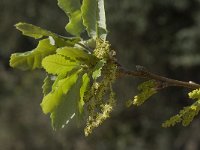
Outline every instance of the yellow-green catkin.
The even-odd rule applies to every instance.
[[[84,130],[85,134],[85,136],[87,136],[92,133],[93,129],[96,128],[103,123],[106,119],[110,117],[110,113],[112,112],[113,108],[114,107],[116,103],[115,94],[112,89],[112,85],[110,83],[110,93],[109,98],[107,103],[103,104],[101,104],[101,112],[96,114],[97,115],[89,116],[89,117],[87,121],[87,122],[86,126]]]
[[[96,47],[93,54],[98,58],[101,59],[107,59],[109,55],[110,51],[110,45],[108,41],[100,40],[102,39],[97,39],[96,42]]]
[[[101,77],[97,79],[99,80],[97,81],[95,80],[92,85],[91,90],[86,94],[85,101],[87,107],[88,115],[89,116],[87,120],[86,126],[84,130],[85,131],[85,135],[88,136],[93,130],[95,128],[102,124],[110,115],[111,111],[112,111],[115,104],[115,94],[112,89],[112,84],[115,82],[116,78],[117,66],[115,63],[115,53],[110,48],[110,44],[106,41],[100,40],[102,39],[97,39],[96,42],[96,47],[94,51],[94,55],[100,60],[104,60],[106,62],[103,67],[101,71]]]
[[[85,136],[87,136],[92,133],[93,129],[97,127],[103,123],[103,121],[104,121],[109,117],[111,112],[113,108],[114,107],[110,104],[104,104],[106,105],[102,105],[101,113],[97,113],[96,117],[89,116],[89,118],[87,122],[86,126],[84,130],[85,134]]]

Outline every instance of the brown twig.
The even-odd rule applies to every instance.
[[[164,77],[153,73],[147,70],[145,67],[141,66],[136,66],[136,70],[134,71],[129,71],[121,67],[121,65],[117,65],[119,66],[118,77],[125,76],[140,77],[138,78],[152,79],[161,83],[162,83],[163,86],[164,84],[163,88],[171,86],[176,86],[183,87],[191,89],[196,89],[200,88],[200,85],[190,81],[191,82],[186,82],[177,80]]]

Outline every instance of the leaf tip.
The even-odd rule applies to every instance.
[[[19,22],[14,25],[16,28],[22,24],[22,22]]]

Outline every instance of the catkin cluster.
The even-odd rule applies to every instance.
[[[116,78],[117,65],[115,63],[115,58],[114,51],[110,49],[110,44],[106,41],[100,40],[102,39],[97,39],[96,48],[94,51],[94,55],[100,60],[104,60],[105,62],[101,70],[101,76],[97,79],[94,80],[90,90],[86,93],[85,100],[86,105],[88,113],[88,117],[85,129],[84,129],[86,137],[87,136],[91,133],[92,133],[93,129],[97,127],[105,121],[110,115],[111,111],[112,111],[115,104],[116,99],[115,98],[115,94],[113,91],[112,84],[115,82]]]

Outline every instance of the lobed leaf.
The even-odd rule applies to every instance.
[[[89,54],[86,52],[78,48],[71,47],[65,46],[67,47],[64,47],[57,49],[56,53],[57,51],[57,55],[58,54],[68,57],[73,60],[89,61],[90,62],[95,60],[95,57],[93,55]]]
[[[84,27],[82,21],[82,14],[80,9],[81,5],[80,0],[58,0],[58,5],[66,14],[69,18],[69,22],[66,26],[66,30],[73,35],[78,36],[80,36],[80,34],[84,29]]]
[[[71,38],[72,37],[64,37],[56,34],[44,29],[34,25],[27,23],[20,22],[15,25],[17,29],[21,31],[24,35],[35,38],[36,39],[42,38],[45,37],[50,37],[50,41],[51,45],[54,45],[58,47],[69,46],[74,46],[74,44],[80,41],[80,38],[75,37]],[[55,44],[52,44],[51,40],[55,41],[53,43]]]
[[[69,120],[73,118],[77,112],[78,106],[78,104],[80,100],[80,89],[82,85],[82,74],[79,74],[79,76],[75,83],[74,84],[68,92],[68,93],[63,95],[61,100],[59,104],[53,112],[52,112],[50,117],[51,117],[53,129],[55,130],[59,129],[63,127],[67,124],[68,124]]]
[[[24,34],[24,35],[32,37],[36,39],[43,38],[41,37],[48,36],[56,36],[55,34],[51,32],[36,26],[31,24],[20,22],[18,23],[14,26]]]
[[[55,109],[61,102],[66,96],[70,89],[76,82],[78,78],[78,72],[76,72],[70,76],[63,79],[59,80],[55,89],[53,90],[47,95],[43,98],[41,105],[42,109],[45,114],[53,112]]]
[[[55,76],[55,80],[52,86],[52,91],[55,91],[57,89],[59,81],[61,81],[62,79],[65,79],[68,74],[68,73],[66,74],[66,73],[63,73],[56,76]],[[69,73],[72,72],[70,71]],[[73,71],[73,70],[72,70]],[[77,70],[76,71],[77,71]],[[70,74],[69,74],[70,75]]]
[[[106,26],[106,20],[104,6],[104,0],[83,0],[82,7],[81,7],[83,22],[84,26],[85,26],[89,36],[94,38],[98,37],[105,40],[106,38],[107,31]]]
[[[58,75],[64,73],[66,73],[79,66],[80,65],[76,62],[69,60],[68,60],[64,57],[60,55],[56,54],[53,55],[52,55],[45,57],[42,61],[42,65],[45,70],[50,74]]]
[[[49,36],[50,41],[51,45],[54,45],[58,48],[68,46],[73,46],[80,41],[80,38],[76,38],[62,37],[55,37]]]
[[[132,99],[128,100],[126,104],[127,104],[127,105],[129,108],[132,104],[138,106],[142,105],[142,104],[148,100],[151,96],[155,95],[158,91],[156,89],[157,84],[156,81],[152,80],[149,80],[144,82],[140,84],[139,83],[138,90],[141,92],[138,95],[134,96],[133,101]]]
[[[11,55],[10,62],[10,66],[14,68],[17,68],[23,70],[33,70],[37,68],[41,68],[42,67],[41,64],[43,58],[51,54],[55,53],[56,49],[56,47],[50,44],[49,39],[40,40],[38,45],[34,50],[22,53],[15,53]]]
[[[58,6],[67,14],[65,15],[69,15],[69,13],[73,12],[79,9],[80,9],[81,5],[80,0],[58,0]]]
[[[86,28],[83,26],[82,19],[82,15],[80,10],[78,10],[72,13],[71,14],[69,17],[70,22],[67,24],[65,28],[66,30],[67,31],[73,35],[78,36],[80,36],[81,32],[84,32],[82,31]]]

